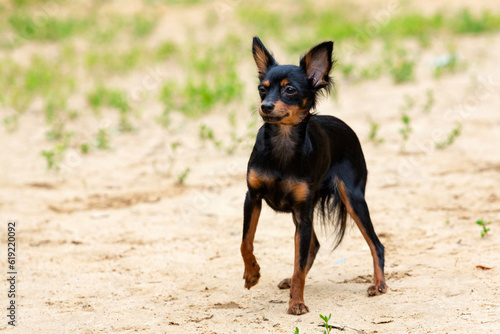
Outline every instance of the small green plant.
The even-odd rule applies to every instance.
[[[351,76],[353,72],[354,68],[354,64],[352,63],[348,63],[346,64],[340,65],[339,68],[344,77],[346,77],[346,78]]]
[[[482,219],[480,219],[476,221],[476,224],[480,226],[482,228],[481,233],[481,238],[484,238],[490,230],[491,229],[486,227],[491,224],[491,221],[487,222]]]
[[[382,74],[382,65],[380,64],[372,64],[365,67],[361,68],[360,73],[360,79],[375,80],[379,78]]]
[[[209,127],[203,124],[200,127],[199,135],[201,140],[208,140],[213,142],[216,148],[221,149],[223,144],[221,140],[216,140],[214,135],[213,132],[212,128]]]
[[[459,66],[458,55],[454,52],[450,52],[450,53],[442,56],[437,59],[434,68],[433,76],[436,78],[440,78],[443,74],[448,73],[455,73]]]
[[[172,55],[177,51],[177,47],[176,46],[173,42],[167,41],[165,42],[164,42],[157,48],[155,52],[156,54],[156,59],[159,61],[165,61],[168,57]]]
[[[428,89],[426,92],[426,101],[421,110],[427,113],[430,112],[436,101],[435,99],[434,92],[432,89]]]
[[[170,110],[166,109],[164,109],[162,113],[155,118],[155,119],[162,127],[167,128],[168,128],[171,123]]]
[[[190,167],[188,167],[179,175],[178,179],[178,183],[182,185],[183,185],[187,177],[191,171]]]
[[[158,19],[153,17],[152,19],[150,15],[147,16],[143,15],[135,15],[133,19],[133,29],[134,35],[138,38],[143,38],[149,35],[154,29],[157,24],[158,20]]]
[[[81,153],[86,154],[88,154],[90,151],[90,145],[87,143],[83,143],[80,145],[80,149]]]
[[[384,141],[384,139],[378,137],[379,124],[373,121],[370,121],[370,127],[369,140],[370,140],[378,144],[383,143]]]
[[[214,140],[214,137],[212,128],[208,127],[208,126],[204,124],[200,126],[199,133],[200,139],[205,140]]]
[[[299,334],[299,329],[300,328],[296,327],[294,333],[295,334]]]
[[[456,138],[461,134],[462,129],[462,125],[459,121],[456,125],[448,135],[446,140],[439,142],[435,143],[435,147],[438,149],[442,149],[447,147],[453,144]]]
[[[70,144],[72,138],[73,132],[66,132],[59,142],[55,143],[53,149],[49,150],[44,150],[40,153],[46,160],[48,170],[59,170],[61,162],[63,161],[64,155]]]
[[[414,79],[414,73],[415,61],[408,56],[406,50],[401,49],[396,52],[395,56],[390,57],[387,61],[389,68],[389,72],[393,79],[394,83],[398,84],[408,82]]]
[[[404,95],[404,104],[398,108],[403,112],[405,112],[410,110],[414,108],[416,103],[414,98],[409,95]]]
[[[102,150],[106,150],[110,149],[109,138],[109,136],[107,130],[104,128],[100,128],[98,131],[96,140],[96,144],[97,148]]]
[[[187,78],[185,83],[181,85],[171,81],[167,81],[160,90],[160,100],[167,109],[174,109],[189,117],[195,117],[209,112],[218,104],[226,105],[231,102],[241,98],[243,95],[243,83],[239,77],[239,73],[237,69],[237,59],[233,53],[228,52],[223,47],[207,49],[203,51],[194,49],[187,53],[186,60],[189,64],[186,68]]]
[[[334,327],[328,324],[330,323],[328,323],[331,318],[331,312],[328,317],[320,314],[320,318],[323,320],[325,329],[323,332],[323,334],[329,334],[333,328]]]
[[[403,140],[406,142],[409,138],[410,133],[414,130],[412,129],[411,124],[411,119],[409,115],[406,112],[402,114],[401,119],[402,123],[402,127],[399,132],[402,136]]]
[[[47,169],[50,170],[54,168],[56,168],[56,161],[55,152],[52,150],[46,151],[48,150],[43,150],[41,153],[41,154],[46,160],[47,165]]]
[[[12,132],[16,130],[17,130],[18,126],[19,115],[18,114],[14,114],[6,117],[3,119],[3,123],[7,130],[7,131]]]

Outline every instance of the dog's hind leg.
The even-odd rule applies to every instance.
[[[249,289],[258,283],[260,276],[260,268],[253,253],[253,244],[256,230],[261,210],[262,203],[261,199],[252,198],[249,191],[247,193],[244,205],[244,219],[242,243],[240,248],[245,267],[244,275],[245,283],[245,288]]]
[[[384,271],[384,247],[376,235],[370,216],[367,204],[364,195],[364,189],[360,186],[356,187],[349,182],[344,183],[344,181],[337,178],[336,180],[341,199],[346,207],[347,211],[356,223],[369,247],[373,258],[374,268],[374,284],[368,288],[368,296],[374,296],[387,292],[387,286],[385,282]]]

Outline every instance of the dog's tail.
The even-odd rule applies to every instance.
[[[347,223],[347,210],[341,199],[340,193],[334,178],[326,178],[332,180],[328,184],[324,184],[320,189],[317,210],[318,215],[323,226],[333,224],[335,239],[334,237],[333,249],[337,248],[341,242],[345,234]]]

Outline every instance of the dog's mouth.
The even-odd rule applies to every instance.
[[[288,112],[287,114],[286,114],[282,116],[267,116],[261,115],[264,121],[264,122],[269,123],[278,123],[285,118],[289,117],[290,116]]]

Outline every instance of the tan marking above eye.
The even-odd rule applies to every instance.
[[[269,80],[267,80],[262,83],[265,87],[269,87],[270,85],[270,84]]]
[[[287,79],[283,79],[280,84],[281,86],[282,87],[283,87],[289,84],[291,82]]]

